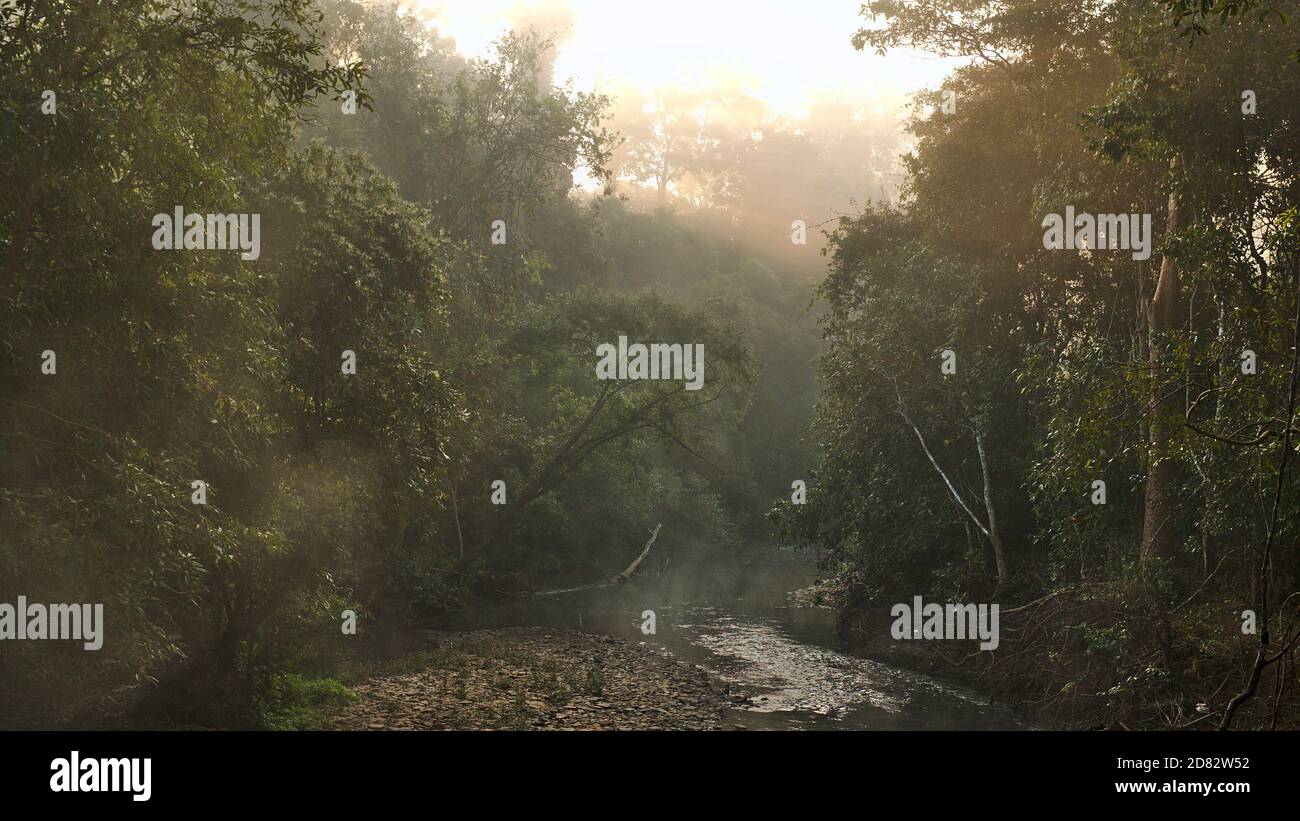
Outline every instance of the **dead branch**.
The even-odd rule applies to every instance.
[[[624,583],[629,580],[639,567],[650,551],[656,541],[662,526],[661,522],[651,531],[649,539],[640,555],[622,572],[603,581],[581,586],[568,588],[534,592],[531,596],[548,596],[614,586]]]

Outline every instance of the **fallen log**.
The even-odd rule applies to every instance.
[[[627,582],[637,570],[650,551],[656,541],[662,526],[661,522],[651,531],[649,539],[640,555],[622,572],[603,581],[581,586],[568,588],[534,592],[530,596],[548,596],[614,586]]]

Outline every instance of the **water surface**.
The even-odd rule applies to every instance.
[[[834,612],[827,608],[795,606],[789,593],[814,581],[816,564],[807,557],[780,550],[747,552],[736,566],[643,575],[616,587],[528,599],[508,605],[472,626],[535,626],[578,629],[639,642],[706,669],[730,685],[734,704],[723,726],[740,729],[1024,729],[1010,713],[974,691],[929,676],[839,652]],[[647,636],[642,629],[644,611],[655,613],[655,633]]]

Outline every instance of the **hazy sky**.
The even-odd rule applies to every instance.
[[[567,32],[560,43],[555,80],[573,79],[577,90],[609,91],[620,81],[644,90],[670,84],[692,87],[717,83],[740,86],[767,103],[776,114],[802,115],[813,97],[832,96],[859,102],[897,100],[898,94],[937,84],[956,62],[926,56],[891,53],[883,58],[853,49],[849,38],[863,24],[859,0],[418,0],[415,4],[434,16],[441,34],[455,38],[460,51],[471,56],[485,56],[493,39],[520,22],[543,22],[550,28]]]

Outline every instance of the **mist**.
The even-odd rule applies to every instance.
[[[735,2],[234,0],[226,2],[21,3],[0,4],[5,153],[0,174],[0,727],[25,729],[538,730],[1280,729],[1300,726],[1296,447],[1300,150],[1294,1],[1271,14],[1252,0],[1067,4],[954,0]]]

